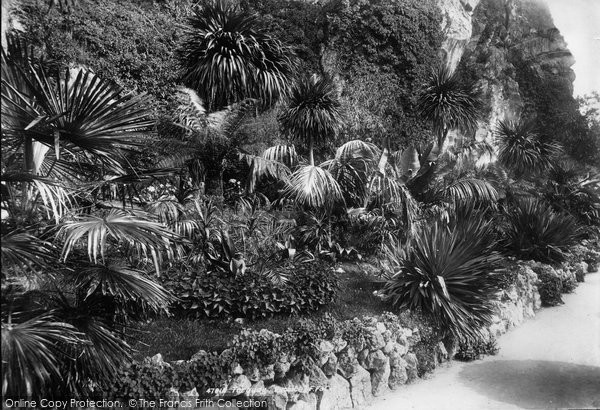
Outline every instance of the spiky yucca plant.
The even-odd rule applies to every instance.
[[[583,232],[581,227],[575,218],[567,214],[556,212],[547,204],[537,199],[530,197],[526,197],[517,200],[506,212],[503,243],[506,250],[510,253],[524,260],[531,259],[546,263],[558,263],[564,260],[566,251],[580,239]]]
[[[560,145],[554,142],[542,140],[536,130],[535,124],[532,120],[521,119],[517,121],[500,121],[496,130],[496,136],[499,146],[498,160],[501,164],[515,172],[518,177],[525,175],[529,173],[534,174],[542,172],[551,168],[553,162],[561,151]]]
[[[421,311],[431,316],[436,323],[459,338],[476,338],[480,328],[490,324],[493,307],[494,296],[498,289],[498,283],[493,273],[499,266],[500,256],[494,249],[496,243],[493,231],[493,222],[484,218],[476,212],[469,210],[447,224],[439,220],[431,224],[422,226],[413,238],[410,249],[405,255],[390,260],[396,273],[385,285],[384,292],[387,298],[395,307]]]

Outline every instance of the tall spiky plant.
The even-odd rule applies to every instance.
[[[208,111],[214,111],[247,98],[255,98],[270,106],[286,93],[295,67],[292,49],[268,34],[260,27],[256,17],[245,13],[236,2],[225,0],[210,0],[194,8],[179,54],[184,71],[183,82],[198,92],[207,103]]]
[[[493,221],[488,220],[470,208],[451,219],[450,223],[438,220],[431,224],[424,225],[412,239],[410,251],[390,260],[396,273],[387,283],[384,289],[385,295],[396,307],[422,311],[430,316],[444,329],[461,338],[477,338],[481,328],[491,323],[494,306],[493,301],[499,285],[492,272],[499,267],[500,257],[494,250],[495,242]]]
[[[496,136],[499,147],[498,159],[505,167],[514,171],[518,178],[527,174],[538,174],[552,168],[552,165],[562,151],[560,146],[557,142],[543,140],[537,132],[535,122],[530,119],[521,118],[519,121],[500,121],[496,129]]]
[[[432,73],[418,103],[418,109],[422,117],[432,123],[438,139],[437,143],[440,150],[443,145],[450,130],[457,129],[466,132],[471,132],[476,129],[479,116],[480,102],[475,84],[462,82],[457,73],[452,71],[447,65],[442,65]]]

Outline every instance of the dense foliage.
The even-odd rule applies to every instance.
[[[4,212],[1,223],[2,239],[2,354],[2,394],[6,397],[49,397],[53,395],[84,394],[89,392],[89,380],[101,381],[111,377],[120,365],[131,359],[131,348],[123,338],[123,327],[130,320],[166,310],[172,296],[153,280],[150,271],[159,273],[162,260],[172,257],[172,248],[178,240],[178,236],[143,211],[112,208],[90,213],[97,189],[108,184],[114,174],[127,178],[129,167],[124,154],[135,147],[153,124],[147,97],[126,95],[113,83],[84,70],[72,70],[50,77],[41,66],[32,65],[17,46],[8,54],[2,49],[2,207]]]
[[[561,278],[552,267],[541,265],[541,266],[532,268],[538,276],[539,283],[538,286],[538,290],[540,294],[541,301],[543,306],[556,306],[564,303],[562,299],[563,287]]]
[[[113,81],[131,91],[152,93],[160,102],[170,98],[179,76],[175,51],[183,32],[182,19],[188,15],[191,2],[158,2],[136,1],[127,2],[82,0],[68,13],[61,13],[57,7],[49,10],[46,2],[27,0],[21,6],[22,14],[19,18],[27,29],[26,36],[32,45],[37,46],[43,51],[43,59],[48,62],[47,67],[53,70],[60,70],[62,66],[72,64],[88,66],[102,77]]]
[[[200,318],[235,317],[247,317],[251,318],[268,317],[277,314],[294,314],[315,310],[331,301],[335,294],[337,283],[335,276],[327,264],[320,262],[306,262],[277,268],[270,276],[250,270],[240,277],[216,271],[198,274],[194,273],[176,272],[163,279],[164,286],[180,299],[174,306],[175,310],[187,315]]]
[[[476,13],[483,18],[458,69],[439,62],[443,20],[435,0],[336,0],[309,2],[298,0],[107,1],[83,0],[69,3],[22,0],[19,17],[25,28],[19,37],[9,35],[2,56],[2,393],[4,397],[85,396],[102,393],[130,398],[165,396],[171,387],[185,390],[221,387],[236,360],[254,373],[267,371],[271,380],[287,372],[269,367],[281,357],[299,371],[310,371],[321,359],[317,347],[322,340],[342,337],[358,352],[380,341],[372,317],[339,323],[327,314],[322,320],[303,320],[281,334],[247,329],[227,336],[231,347],[220,354],[201,352],[184,363],[133,362],[130,330],[135,322],[170,320],[162,313],[171,312],[197,325],[291,320],[357,294],[337,283],[352,274],[334,268],[324,260],[378,258],[377,274],[364,272],[369,297],[418,319],[410,324],[420,375],[436,366],[441,339],[460,341],[459,356],[467,360],[495,349],[494,340],[485,336],[500,292],[516,283],[518,262],[500,263],[500,253],[562,266],[535,265],[544,305],[554,305],[584,277],[585,265],[568,266],[572,259],[599,262],[593,250],[570,252],[579,239],[594,240],[600,221],[599,179],[592,160],[597,160],[600,123],[592,98],[574,101],[567,72],[555,73],[556,60],[541,64],[529,54],[533,48],[562,41],[533,2],[523,2],[515,14],[495,0],[483,0]],[[482,121],[500,89],[509,106],[520,107],[487,128],[495,131],[499,150],[481,137]],[[389,314],[388,330],[401,325]]]
[[[562,214],[555,211],[543,201],[530,197],[526,197],[516,201],[506,212],[506,225],[504,229],[504,246],[508,252],[525,260],[532,259],[547,263],[557,263],[564,260],[566,251],[582,237],[581,227],[575,218],[567,214]]]
[[[339,69],[340,74],[347,82],[347,100],[354,117],[348,124],[347,132],[350,138],[363,137],[383,142],[387,136],[394,135],[394,142],[402,146],[422,138],[426,128],[416,112],[416,102],[420,87],[424,83],[432,68],[436,66],[442,38],[440,27],[441,15],[435,2],[414,0],[399,2],[388,0],[369,1],[363,0],[347,1],[331,1],[327,7],[327,32],[329,54],[325,55],[325,65],[336,65],[328,69]]]

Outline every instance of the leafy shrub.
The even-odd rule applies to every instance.
[[[418,360],[417,367],[417,374],[421,377],[426,374],[432,372],[437,366],[437,357],[436,347],[443,338],[442,332],[436,323],[432,323],[431,318],[426,316],[418,325],[419,341],[411,347]]]
[[[517,283],[518,278],[519,266],[514,260],[503,260],[501,263],[502,267],[495,272],[495,277],[498,283],[499,290],[504,290],[509,288]]]
[[[459,347],[455,357],[457,360],[466,361],[470,361],[479,359],[484,355],[494,355],[498,353],[497,340],[491,335],[487,334],[472,340],[463,340],[459,343]]]
[[[110,385],[99,386],[99,390],[107,397],[125,399],[153,398],[166,398],[172,387],[181,391],[188,391],[196,387],[200,397],[212,396],[207,390],[222,386],[227,379],[230,363],[230,357],[212,352],[196,356],[194,360],[181,363],[165,364],[157,364],[147,359],[141,362],[136,362],[120,369]]]
[[[55,64],[54,69],[73,63],[86,65],[103,77],[112,79],[129,90],[140,92],[148,92],[162,101],[168,99],[179,76],[174,52],[182,32],[180,21],[188,14],[191,2],[183,1],[178,4],[164,2],[129,2],[86,0],[79,3],[70,14],[59,13],[57,9],[48,12],[47,2],[25,1],[22,7],[23,12],[19,19],[27,29],[27,35],[32,44],[44,50],[46,60]]]
[[[343,322],[340,326],[341,337],[348,342],[348,345],[354,348],[358,352],[364,348],[366,344],[367,332],[361,320],[355,317],[354,319]]]
[[[538,289],[543,307],[544,306],[556,306],[564,303],[561,296],[563,290],[562,281],[560,277],[552,267],[547,265],[538,265],[536,266],[532,266],[532,270],[538,275]]]
[[[254,331],[247,329],[243,329],[238,336],[237,334],[233,339],[230,344],[235,359],[240,363],[242,367],[251,366],[256,366],[260,368],[266,366],[275,362],[283,349],[285,340],[282,336],[264,329],[258,331]]]
[[[551,205],[557,211],[571,214],[584,225],[600,225],[600,196],[591,188],[597,180],[590,177],[580,179],[576,170],[558,166],[553,169],[547,182],[544,197]]]
[[[577,287],[577,278],[574,272],[567,270],[562,270],[562,274],[558,274],[561,278],[562,290],[563,293],[572,293]]]
[[[297,314],[302,312],[315,310],[333,300],[338,286],[336,277],[327,264],[321,261],[291,264],[277,269],[276,275],[286,277],[286,281],[269,280],[269,277],[254,271],[248,271],[242,276],[236,276],[218,271],[210,271],[204,274],[197,274],[182,272],[163,279],[164,286],[172,291],[181,300],[173,307],[180,313],[197,317],[215,318],[220,317],[248,317],[254,319],[261,317],[269,317],[275,314]]]
[[[173,368],[169,366],[158,366],[148,361],[143,362],[136,362],[121,368],[114,377],[112,384],[107,384],[100,387],[100,390],[108,397],[116,397],[126,399],[136,399],[142,397],[164,397],[173,383],[175,373]]]
[[[544,203],[531,197],[527,197],[518,200],[506,211],[506,225],[504,229],[504,247],[510,253],[524,260],[532,259],[546,263],[559,263],[565,259],[565,252],[581,238],[582,231],[577,221],[571,215],[557,213]]]
[[[492,300],[498,289],[498,283],[491,273],[499,266],[500,256],[494,251],[495,241],[493,233],[493,223],[485,220],[475,212],[470,211],[447,224],[439,220],[429,225],[424,225],[416,235],[407,256],[400,259],[396,270],[397,274],[386,283],[384,292],[395,307],[422,311],[429,316],[444,330],[463,337],[476,336],[479,329],[490,323],[493,310]]]

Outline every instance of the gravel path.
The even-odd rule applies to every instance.
[[[513,409],[524,408],[543,409],[566,408],[600,408],[600,272],[586,275],[586,282],[579,285],[573,294],[563,295],[564,305],[540,310],[535,317],[500,337],[498,342],[499,354],[469,363],[454,362],[448,366],[436,369],[431,379],[417,382],[378,399],[368,410],[447,409]]]

